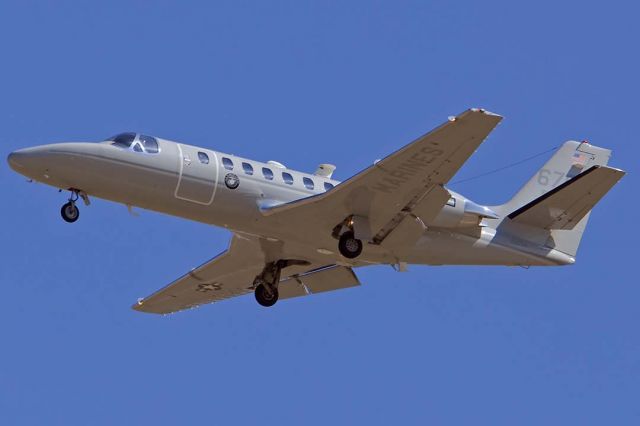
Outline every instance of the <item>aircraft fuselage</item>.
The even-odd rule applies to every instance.
[[[331,262],[346,263],[335,248],[335,239],[329,236],[310,245],[303,234],[289,232],[285,224],[272,221],[262,215],[261,209],[323,193],[340,182],[324,177],[291,170],[274,163],[263,163],[203,148],[156,138],[159,152],[151,153],[117,146],[110,142],[96,143],[59,143],[20,150],[10,154],[9,161],[13,169],[32,179],[58,188],[78,190],[90,196],[151,210],[266,238],[286,242],[285,250],[299,257],[317,257],[320,252]],[[478,209],[489,210],[450,190],[454,205],[445,205],[438,216],[411,245],[391,252],[380,247],[367,245],[361,257],[348,263],[357,266],[380,263],[540,265],[553,265],[573,263],[573,258],[561,253],[550,255],[549,250],[526,246],[518,247],[517,242],[496,233],[497,218],[478,217],[468,213]],[[465,220],[477,221],[485,221],[477,236],[458,231],[465,226]]]

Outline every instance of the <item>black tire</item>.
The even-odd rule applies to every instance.
[[[278,290],[275,288],[269,292],[264,284],[261,284],[256,287],[255,292],[255,297],[258,303],[262,306],[266,307],[270,307],[274,305],[278,300]]]
[[[358,257],[361,253],[363,248],[362,240],[356,239],[353,232],[348,231],[350,232],[346,232],[340,236],[338,247],[341,254],[345,257],[351,259]]]
[[[68,202],[62,206],[61,211],[61,215],[64,220],[69,223],[72,223],[78,220],[80,213],[78,207],[74,203]]]

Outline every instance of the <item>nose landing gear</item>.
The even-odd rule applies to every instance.
[[[76,222],[79,217],[80,212],[78,208],[75,204],[75,201],[70,201],[63,205],[61,209],[61,215],[64,220],[69,223]]]
[[[61,208],[61,215],[64,221],[68,223],[73,223],[79,219],[80,212],[76,204],[77,199],[81,197],[84,203],[87,207],[90,203],[89,198],[85,192],[74,189],[70,189],[71,193],[70,197],[67,202]]]

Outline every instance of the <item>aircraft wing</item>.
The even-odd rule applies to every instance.
[[[260,239],[234,234],[229,249],[151,295],[138,301],[132,308],[138,311],[150,313],[166,314],[207,304],[253,292],[253,280],[261,273],[268,259],[262,247]],[[351,269],[347,267],[311,262],[307,265],[295,265],[283,269],[279,289],[280,299],[284,299],[359,285],[359,281]]]
[[[479,109],[470,109],[455,117],[451,117],[447,122],[325,193],[273,207],[263,209],[263,215],[293,229],[308,229],[310,222],[330,231],[351,215],[362,220],[355,227],[356,238],[380,243],[426,196],[435,208],[429,209],[437,213],[449,198],[448,192],[441,186],[449,181],[481,143],[501,120],[501,116]]]
[[[228,250],[191,271],[162,289],[139,301],[131,308],[142,312],[166,314],[241,295],[251,292],[254,278],[261,273],[265,263],[264,255],[255,241],[234,234]]]

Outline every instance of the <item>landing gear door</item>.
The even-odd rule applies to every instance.
[[[218,172],[218,160],[216,152],[200,150],[194,147],[186,145],[178,144],[178,153],[180,161],[177,187],[175,191],[175,197],[184,200],[204,205],[210,205],[213,201],[215,197]]]

